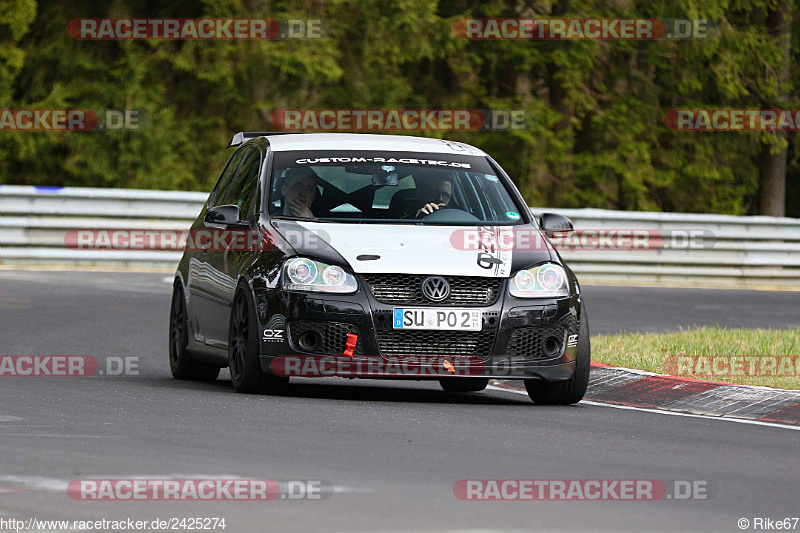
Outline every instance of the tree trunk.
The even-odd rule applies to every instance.
[[[784,148],[775,153],[770,153],[770,145],[763,145],[759,168],[759,214],[764,215],[781,217],[785,215],[786,190],[787,149]],[[782,140],[786,138],[786,132],[776,132],[778,139]]]
[[[567,96],[559,76],[560,68],[552,61],[547,64],[548,101],[551,107],[561,114],[562,118],[554,125],[554,131],[559,132],[569,127],[571,122],[572,110],[567,103]],[[572,148],[565,153],[568,157],[566,165],[559,165],[560,168],[549,168],[553,177],[546,186],[545,197],[548,204],[557,201],[559,195],[563,192],[565,183],[573,181],[574,177],[571,165]],[[554,18],[563,17],[569,8],[570,0],[555,0],[552,4],[550,16]],[[565,44],[555,40],[552,47],[561,47]]]
[[[776,141],[783,147],[776,151],[773,144],[762,144],[762,151],[759,164],[759,214],[773,216],[785,216],[786,192],[786,175],[787,163],[786,132],[775,132]],[[774,8],[769,10],[767,20],[768,30],[772,38],[781,49],[781,62],[777,67],[777,81],[780,96],[777,103],[781,107],[786,101],[786,85],[789,81],[790,72],[791,16],[788,0],[780,0]]]

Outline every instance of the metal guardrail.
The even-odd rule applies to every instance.
[[[704,247],[690,248],[681,245],[637,250],[582,247],[575,249],[562,249],[561,253],[582,281],[595,281],[737,286],[742,287],[777,286],[800,289],[800,219],[719,215],[637,212],[626,212],[592,209],[554,209],[532,208],[534,214],[552,210],[570,217],[578,230],[646,230],[652,235],[662,235],[672,244],[694,232],[702,237]],[[182,253],[174,251],[96,250],[75,250],[65,247],[64,237],[67,231],[75,229],[187,229],[198,213],[208,194],[194,192],[80,188],[63,188],[2,185],[0,189],[0,264],[45,264],[174,268]]]
[[[663,236],[668,241],[672,239],[687,241],[690,233],[699,234],[704,245],[697,248],[686,247],[658,248],[643,250],[583,249],[562,251],[562,255],[582,280],[731,286],[748,287],[775,286],[800,289],[800,219],[756,216],[635,212],[627,212],[592,209],[557,209],[556,211],[571,218],[576,228],[647,230]],[[534,208],[535,214],[546,210]]]

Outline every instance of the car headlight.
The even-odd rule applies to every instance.
[[[288,290],[341,293],[355,293],[358,287],[355,277],[337,265],[330,265],[309,259],[300,257],[290,259],[285,263],[283,271],[283,287]]]
[[[549,263],[519,271],[510,279],[509,291],[512,296],[524,298],[555,297],[569,297],[569,291],[566,274],[563,268],[558,265]]]

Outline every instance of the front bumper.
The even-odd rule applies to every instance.
[[[324,356],[330,370],[332,362],[339,361],[335,375],[345,377],[384,377],[414,379],[438,379],[460,375],[504,379],[538,379],[554,382],[569,379],[575,371],[580,304],[580,295],[559,299],[521,299],[507,295],[504,285],[498,299],[489,306],[462,306],[480,310],[482,314],[481,332],[421,331],[393,330],[392,325],[393,308],[405,305],[381,303],[375,299],[363,280],[359,280],[359,291],[350,295],[294,292],[272,289],[256,290],[261,336],[261,367],[264,372],[273,373],[285,363],[286,358],[303,359]],[[343,355],[348,333],[356,334],[358,338],[353,357]],[[430,367],[422,371],[412,365],[420,360]],[[449,370],[444,361],[455,364],[457,371]],[[388,367],[394,370],[381,375],[380,370]],[[363,373],[367,367],[379,371]],[[319,342],[303,342],[316,337]],[[558,339],[558,345],[554,350],[553,339]],[[542,349],[549,338],[548,350]],[[398,373],[397,368],[406,369]]]

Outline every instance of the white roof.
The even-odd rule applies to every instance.
[[[318,150],[364,150],[451,154],[452,155],[487,156],[483,151],[468,144],[446,140],[411,136],[393,135],[338,133],[305,133],[301,134],[266,135],[273,151]]]

